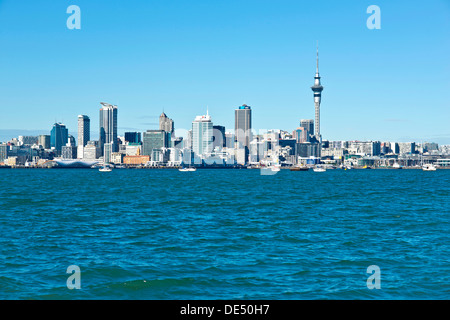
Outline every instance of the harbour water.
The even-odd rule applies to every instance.
[[[420,170],[330,170],[323,173],[281,171],[273,175],[261,175],[259,170],[198,170],[194,172],[180,172],[176,170],[114,170],[108,173],[87,169],[27,170],[17,169],[0,171],[0,299],[431,299],[450,299],[450,250],[449,246],[450,194],[450,170],[427,172]],[[67,268],[73,265],[80,267],[81,289],[67,289]],[[367,268],[373,264],[380,268],[380,289],[367,289]]]

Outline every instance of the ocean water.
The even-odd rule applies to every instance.
[[[324,173],[282,171],[275,175],[260,175],[259,170],[242,170],[204,169],[193,172],[180,172],[176,170],[115,170],[109,173],[86,169],[0,170],[0,299],[306,299],[450,299],[450,250],[449,246],[450,192],[450,169],[427,173],[420,170],[329,170]],[[80,268],[81,289],[67,289],[67,268],[73,264]],[[367,268],[374,264],[380,268],[380,289],[369,289]]]

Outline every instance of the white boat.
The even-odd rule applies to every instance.
[[[280,171],[281,166],[279,165],[273,165],[269,167],[271,171],[276,172]]]
[[[313,171],[316,172],[325,172],[326,170],[325,168],[317,166],[318,167],[313,168]]]
[[[192,172],[196,171],[196,168],[180,168],[179,171],[182,172]]]
[[[436,166],[435,166],[432,164],[426,164],[422,166],[422,170],[425,171],[435,171],[437,170]]]
[[[395,162],[392,167],[392,168],[397,169],[402,169],[402,165],[401,167],[400,164],[396,162]]]
[[[102,167],[98,170],[101,172],[111,172],[112,170],[112,168],[108,167]]]

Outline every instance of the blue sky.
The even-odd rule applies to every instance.
[[[228,131],[234,128],[234,109],[244,103],[252,106],[254,129],[282,129],[291,131],[299,125],[299,119],[314,119],[313,95],[310,87],[313,83],[317,39],[320,47],[320,72],[324,89],[322,96],[321,127],[323,138],[331,140],[432,141],[450,145],[450,84],[449,80],[450,34],[450,0],[410,1],[267,1],[223,0],[195,1],[80,0],[38,1],[0,0],[0,140],[5,140],[8,133],[23,130],[50,130],[55,120],[64,122],[72,133],[76,131],[78,113],[91,116],[93,138],[98,135],[98,111],[102,100],[119,106],[119,132],[153,129],[162,110],[175,121],[175,128],[189,129],[196,115],[205,114],[207,105],[214,124],[225,125]],[[366,27],[367,7],[374,4],[381,8],[381,30],[370,30]],[[81,10],[81,30],[69,30],[66,26],[68,5],[78,5]]]

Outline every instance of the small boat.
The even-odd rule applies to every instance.
[[[425,171],[435,171],[437,170],[436,166],[435,166],[432,164],[426,164],[422,166],[422,170]]]
[[[280,171],[280,165],[272,165],[274,166],[270,166],[270,168],[273,172],[277,172]]]
[[[289,170],[291,171],[308,171],[309,169],[308,167],[302,166],[297,166],[299,167],[294,167]]]
[[[192,172],[196,171],[196,168],[188,167],[190,168],[180,168],[179,171],[182,172]]]
[[[112,168],[108,167],[102,167],[98,170],[101,172],[111,172],[112,170]]]
[[[326,170],[326,169],[322,167],[316,166],[317,167],[313,168],[313,171],[316,172],[325,172]]]
[[[402,169],[402,166],[398,163],[397,162],[393,164],[392,168],[397,169]]]
[[[270,166],[261,167],[260,170],[260,171],[262,175],[273,175],[280,171],[280,166],[278,165],[272,165]]]

